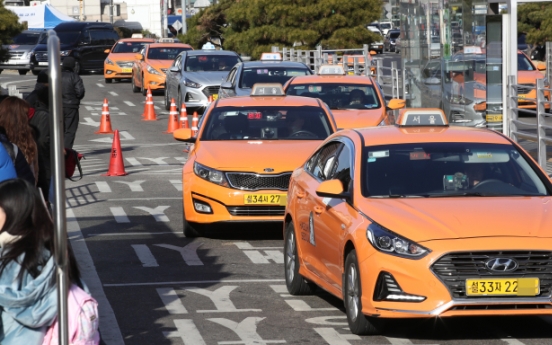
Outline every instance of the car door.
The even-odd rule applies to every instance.
[[[320,216],[319,210],[324,207],[321,198],[317,197],[316,190],[321,182],[326,181],[326,176],[324,168],[329,160],[335,160],[338,150],[342,144],[336,141],[333,141],[320,148],[317,152],[308,162],[305,171],[297,177],[293,196],[296,197],[295,222],[297,236],[300,240],[301,256],[304,261],[305,267],[327,282],[332,284],[332,280],[322,259],[323,255],[321,251],[329,246],[328,242],[324,244],[325,238],[318,238],[315,223]]]
[[[104,52],[107,40],[107,30],[90,30],[91,44],[86,48],[87,52],[85,60],[84,66],[89,69],[97,69],[102,67],[105,59],[105,54]]]
[[[141,60],[135,60],[134,66],[135,66],[134,71],[135,85],[140,88],[143,82],[142,77],[142,71],[144,64],[145,59],[147,52],[147,46],[145,46],[140,52],[140,53],[143,57],[143,59]]]
[[[177,99],[176,95],[176,91],[178,88],[178,82],[180,75],[182,57],[181,53],[173,62],[173,63],[169,69],[167,69],[166,76],[166,91],[168,95],[169,100],[172,98]],[[178,71],[170,71],[173,69],[178,69]],[[177,106],[180,107],[180,105]]]

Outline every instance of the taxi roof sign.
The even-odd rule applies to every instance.
[[[176,43],[176,40],[173,38],[159,38],[157,42],[160,43]]]
[[[436,108],[416,109],[411,108],[407,109],[402,109],[396,122],[397,125],[403,127],[426,126],[448,126],[448,121],[444,113],[441,109]]]
[[[346,74],[344,69],[343,66],[339,65],[322,65],[319,69],[318,74],[321,75],[344,75]]]
[[[250,96],[284,96],[285,94],[283,90],[283,86],[281,84],[277,83],[257,83],[253,85],[252,90],[250,94]]]
[[[282,61],[282,55],[279,53],[262,53],[260,60],[263,61]]]

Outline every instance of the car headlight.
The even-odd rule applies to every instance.
[[[207,167],[196,162],[194,162],[194,173],[201,178],[207,181],[223,186],[228,187],[229,185],[227,180],[223,172]]]
[[[109,65],[116,65],[108,58],[106,58],[105,63]]]
[[[385,253],[411,259],[418,259],[423,257],[428,254],[430,250],[419,245],[384,228],[376,223],[372,223],[367,230],[367,237],[370,243],[378,250]]]
[[[146,68],[147,70],[150,74],[152,74],[161,76],[164,75],[160,72],[156,70],[156,69],[149,65],[148,64]]]
[[[202,85],[187,78],[184,79],[185,84],[187,87],[198,88],[202,87]]]
[[[70,50],[66,50],[64,51],[60,51],[60,56],[64,57],[69,56],[72,51]]]

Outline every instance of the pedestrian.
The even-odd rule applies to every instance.
[[[79,111],[80,101],[84,98],[85,92],[83,81],[78,74],[74,72],[75,62],[74,58],[69,56],[63,59],[62,68],[62,95],[64,119],[64,144],[66,148],[72,148],[74,143],[79,121]]]
[[[38,154],[38,174],[37,187],[40,188],[46,201],[48,197],[51,175],[50,130],[49,97],[49,87],[44,87],[37,92],[37,107],[32,118],[28,122],[35,133],[35,137]]]
[[[3,127],[0,126],[0,146],[2,146],[8,154],[14,166],[17,176],[26,180],[36,186],[36,178],[30,166],[26,160],[24,155],[19,147],[13,143],[9,141],[9,140]]]
[[[38,154],[37,145],[34,139],[34,133],[29,123],[29,119],[34,116],[35,110],[25,101],[17,97],[12,96],[4,99],[0,104],[0,127],[5,128],[5,134],[10,142],[16,145],[24,155],[26,161],[29,165],[35,178],[35,185],[38,178]]]
[[[14,165],[10,156],[7,151],[2,144],[1,146],[0,144],[0,182],[3,181],[10,179],[16,178],[17,176]]]
[[[29,103],[31,107],[35,108],[35,105],[37,101],[37,95],[39,90],[45,87],[47,87],[49,82],[48,71],[49,70],[45,69],[40,71],[37,77],[37,79],[34,90],[26,97],[25,96],[25,100]]]
[[[41,345],[50,325],[54,322],[57,315],[56,267],[54,261],[54,228],[52,220],[39,193],[33,185],[22,179],[12,179],[0,183],[0,295],[1,321],[0,343],[7,345]],[[68,279],[70,283],[81,285],[79,271],[72,251],[68,249]]]

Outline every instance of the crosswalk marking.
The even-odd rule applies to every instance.
[[[185,319],[183,320],[173,320],[174,323],[177,330],[169,332],[163,332],[164,336],[168,338],[179,338],[183,341],[184,345],[206,345],[204,340],[199,331],[192,320]]]
[[[138,180],[136,181],[114,181],[115,183],[119,183],[124,184],[128,186],[132,192],[142,192],[144,191],[141,185],[146,180]]]
[[[188,312],[182,303],[179,297],[174,289],[170,288],[157,288],[156,290],[165,306],[168,312],[172,315],[187,314]]]
[[[135,104],[129,101],[124,101],[125,104],[129,106],[134,107],[135,105]]]
[[[109,92],[112,96],[117,97],[118,95],[116,92],[112,91]]]
[[[182,185],[182,181],[180,180],[170,180],[170,183],[174,186],[177,191],[182,191],[183,189]]]
[[[144,166],[135,158],[130,157],[126,157],[125,160],[127,160],[127,162],[134,166]]]
[[[101,181],[100,181],[95,182],[95,183],[100,193],[111,193],[111,189],[108,184],[107,182]]]
[[[130,221],[122,207],[110,207],[110,210],[115,219],[117,223],[130,223]]]
[[[104,88],[106,86],[102,85],[104,84],[98,83],[96,85],[101,88]]]
[[[142,264],[143,267],[157,267],[159,266],[155,258],[151,252],[147,245],[137,244],[135,245],[131,245]]]
[[[155,208],[151,208],[143,206],[139,207],[135,206],[134,208],[147,212],[154,217],[154,219],[158,222],[169,222],[169,218],[163,212],[171,206],[158,206]]]

